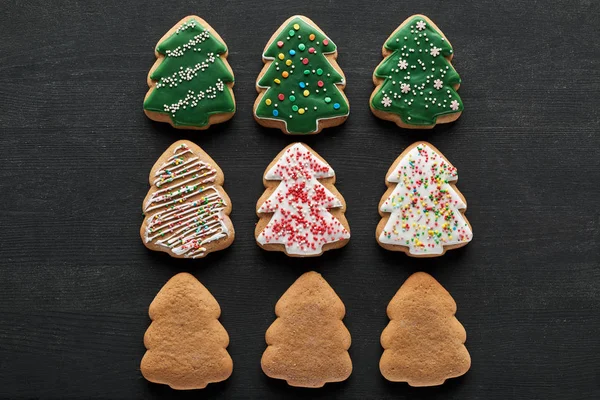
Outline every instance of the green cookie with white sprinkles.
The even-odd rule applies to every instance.
[[[423,15],[413,15],[404,21],[387,39],[382,50],[384,58],[374,71],[373,80],[376,87],[370,98],[370,108],[377,117],[395,122],[399,127],[414,129],[431,129],[437,124],[452,122],[459,118],[463,110],[463,103],[457,92],[461,79],[451,63],[454,53],[451,44],[442,32],[430,19]]]
[[[152,120],[170,123],[174,128],[203,130],[214,124],[226,121],[233,117],[236,107],[232,88],[234,84],[234,75],[227,61],[228,50],[226,44],[218,34],[206,21],[196,16],[187,16],[170,29],[159,41],[155,49],[156,61],[148,75],[147,81],[149,88],[144,100],[144,112]]]

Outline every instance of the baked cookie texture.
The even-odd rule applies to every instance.
[[[165,252],[175,258],[201,258],[212,252],[224,249],[230,246],[234,239],[235,232],[229,216],[232,207],[230,199],[222,187],[224,180],[223,172],[212,158],[198,146],[189,141],[182,140],[175,143],[166,150],[157,161],[150,172],[149,180],[151,188],[143,202],[144,220],[140,229],[140,235],[145,246],[152,250]]]
[[[379,202],[379,212],[382,218],[376,228],[376,238],[379,244],[387,250],[404,252],[411,257],[434,257],[443,255],[448,250],[464,246],[472,240],[473,234],[471,226],[464,213],[467,207],[466,200],[455,185],[458,179],[457,169],[449,162],[437,148],[426,142],[416,142],[407,148],[394,162],[386,174],[386,184],[388,189]]]
[[[344,381],[349,377],[352,371],[352,363],[348,352],[352,337],[342,321],[345,314],[344,304],[322,276],[316,272],[307,272],[300,277],[284,294],[277,303],[275,309],[277,318],[265,333],[268,346],[262,357],[261,363],[264,373],[271,378],[286,380],[290,386],[313,388],[323,387],[325,383]]]
[[[259,93],[254,105],[254,118],[262,126],[281,129],[285,134],[317,134],[324,128],[340,125],[346,120],[349,114],[349,104],[344,92],[346,80],[343,72],[337,63],[337,46],[313,21],[303,15],[295,15],[286,20],[269,40],[263,52],[262,58],[265,64],[256,81],[256,88]]]
[[[382,49],[384,59],[376,68],[373,74],[374,89],[369,102],[372,112],[379,118],[392,121],[402,128],[419,129],[431,129],[437,124],[452,122],[459,118],[464,108],[463,103],[457,92],[461,79],[451,63],[454,53],[452,46],[441,30],[426,16],[418,14],[408,18],[388,37]]]
[[[218,320],[221,312],[219,305],[213,296],[201,283],[188,273],[179,273],[169,280],[159,292],[149,307],[149,316],[153,320],[144,336],[144,344],[147,350],[141,362],[141,371],[145,379],[151,382],[168,385],[175,390],[203,389],[210,383],[226,380],[232,373],[233,365],[232,360],[226,349],[229,343],[229,338],[227,332]]]
[[[263,182],[266,190],[257,202],[257,213],[259,220],[255,229],[255,235],[258,245],[267,251],[283,251],[286,255],[294,257],[304,257],[319,256],[325,251],[343,247],[348,243],[350,236],[350,229],[344,214],[346,209],[345,200],[335,187],[335,173],[326,161],[307,145],[302,143],[293,143],[280,152],[269,165],[264,173]]]
[[[409,277],[390,302],[386,310],[390,321],[381,336],[381,344],[384,349],[380,362],[380,371],[386,379],[395,382],[406,382],[411,386],[434,386],[443,384],[447,379],[464,375],[471,367],[471,358],[464,344],[466,340],[466,331],[455,317],[456,303],[447,291],[428,273],[418,272]]]
[[[228,50],[224,41],[208,23],[198,16],[191,15],[182,19],[161,38],[155,48],[156,61],[149,72],[147,80],[149,88],[144,100],[144,112],[152,120],[170,123],[174,128],[200,130],[207,129],[210,125],[226,121],[233,117],[236,107],[233,93],[234,77],[232,70],[227,60]]]

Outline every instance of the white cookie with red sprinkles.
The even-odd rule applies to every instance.
[[[344,199],[335,187],[335,172],[328,163],[308,146],[302,143],[293,143],[280,152],[266,169],[263,180],[266,190],[257,203],[257,214],[260,218],[255,229],[255,234],[258,245],[267,251],[282,251],[289,256],[296,257],[320,256],[324,251],[343,247],[350,239],[350,230],[345,215],[346,205]]]

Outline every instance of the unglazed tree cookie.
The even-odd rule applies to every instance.
[[[390,322],[381,334],[381,344],[384,349],[380,362],[380,371],[385,378],[394,382],[406,382],[411,386],[434,386],[443,384],[446,379],[464,375],[471,367],[471,358],[464,344],[466,340],[466,332],[460,322],[455,318],[456,304],[448,292],[428,273],[418,272],[408,278],[388,305],[387,312]]]
[[[293,143],[280,152],[267,168],[263,180],[266,190],[257,203],[257,214],[260,218],[256,226],[255,233],[257,242],[263,249],[271,251],[283,251],[289,256],[297,257],[320,256],[324,251],[344,247],[350,239],[350,229],[344,214],[346,207],[344,199],[335,187],[335,173],[326,161],[309,147],[302,143]]]
[[[226,349],[229,343],[228,334],[218,320],[221,312],[219,305],[213,296],[201,283],[188,273],[180,273],[169,280],[159,292],[149,307],[149,316],[153,320],[144,336],[144,344],[147,350],[141,362],[141,372],[148,381],[168,385],[174,389],[201,389],[210,383],[224,381],[231,375],[233,367],[232,360]]]
[[[226,44],[214,29],[205,21],[199,17],[191,15],[181,20],[160,39],[155,49],[156,60],[147,77],[149,89],[144,100],[144,112],[152,120],[170,123],[174,128],[191,129],[206,129],[212,124],[223,122],[231,118],[235,112],[235,102],[232,88],[234,84],[233,72],[227,61],[228,51]]]
[[[349,113],[349,103],[343,91],[346,83],[344,74],[336,62],[337,54],[337,47],[317,25],[305,16],[297,15],[286,20],[270,39],[264,50],[262,58],[265,64],[257,79],[256,87],[259,94],[254,105],[254,116],[257,122],[265,127],[278,128],[287,134],[317,134],[324,128],[340,125],[345,121]]]
[[[321,275],[315,272],[307,272],[300,277],[284,294],[277,303],[275,309],[277,318],[266,332],[266,341],[268,345],[261,359],[261,365],[265,374],[272,378],[286,380],[290,386],[313,388],[323,387],[325,383],[344,381],[349,377],[352,371],[352,363],[348,352],[351,342],[351,335],[342,321],[345,314],[345,307],[341,300]]]
[[[218,165],[198,146],[191,142],[183,140],[175,143],[168,148],[153,166],[149,178],[151,188],[143,202],[144,220],[140,230],[140,235],[145,246],[152,250],[163,251],[176,258],[201,258],[212,252],[227,248],[234,240],[235,232],[229,216],[231,209],[231,201],[223,188],[224,176]]]
[[[370,98],[370,107],[373,113],[381,119],[393,121],[402,128],[422,129],[433,128],[436,124],[452,122],[459,118],[463,110],[463,103],[457,93],[461,80],[451,63],[454,54],[451,44],[441,31],[430,19],[423,15],[413,15],[404,21],[387,39],[382,50],[384,59],[376,68],[373,75],[373,80],[376,87]]]
[[[388,187],[379,204],[379,211],[382,218],[376,229],[376,237],[379,244],[387,250],[402,251],[412,257],[433,257],[443,255],[447,250],[461,247],[469,243],[473,236],[472,229],[464,214],[467,207],[466,201],[455,185],[458,178],[457,170],[434,146],[426,142],[417,142],[407,148],[394,162],[386,174],[386,183]]]

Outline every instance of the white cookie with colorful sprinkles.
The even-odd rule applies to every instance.
[[[386,176],[386,183],[388,189],[379,203],[379,212],[382,217],[376,229],[376,237],[379,244],[387,250],[402,251],[413,257],[434,257],[443,255],[446,251],[464,246],[470,242],[473,236],[472,229],[464,213],[467,207],[466,201],[456,186],[458,175],[456,168],[432,145],[426,142],[417,142],[410,146],[394,161]]]
[[[256,226],[255,234],[258,245],[267,251],[281,251],[291,257],[304,257],[319,256],[325,251],[343,247],[349,242],[350,230],[345,215],[346,205],[344,199],[335,187],[335,173],[329,164],[311,148],[302,143],[293,143],[280,152],[267,168],[263,180],[266,190],[257,203],[257,214],[260,218]]]

